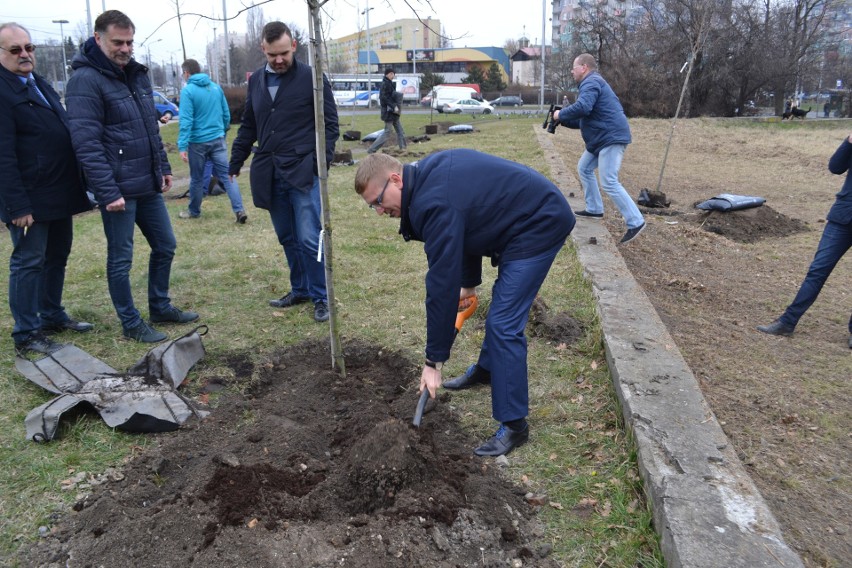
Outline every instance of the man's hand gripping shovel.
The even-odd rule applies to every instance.
[[[471,317],[478,307],[478,296],[474,294],[460,299],[459,302],[456,321],[454,326],[456,336],[460,332],[465,321]],[[430,393],[427,388],[423,388],[416,409],[413,421],[414,427],[419,427],[421,422],[426,405],[430,397]]]

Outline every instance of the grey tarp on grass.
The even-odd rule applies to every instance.
[[[40,442],[54,439],[62,414],[84,402],[94,408],[109,426],[132,432],[158,432],[175,430],[192,415],[202,418],[209,413],[199,409],[177,391],[189,370],[206,354],[200,337],[207,331],[204,325],[179,338],[162,344],[152,349],[125,373],[120,373],[100,360],[73,345],[66,345],[54,353],[33,361],[20,357],[16,357],[16,369],[32,382],[59,396],[30,411],[25,419],[27,439]]]

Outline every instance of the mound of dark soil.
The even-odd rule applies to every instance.
[[[801,220],[789,217],[776,211],[767,204],[759,207],[735,211],[682,212],[674,209],[640,208],[645,215],[653,215],[677,217],[679,221],[690,223],[702,229],[725,237],[732,241],[744,243],[753,243],[764,239],[784,237],[809,230],[808,226]]]
[[[360,343],[346,346],[347,379],[341,379],[331,371],[327,342],[314,342],[290,348],[259,369],[246,395],[225,394],[207,419],[159,437],[157,449],[133,459],[120,479],[97,487],[51,533],[21,558],[22,565],[187,567],[286,566],[412,567],[489,566],[557,566],[548,556],[549,546],[536,542],[543,535],[521,490],[502,480],[492,461],[476,458],[470,450],[478,442],[465,438],[447,403],[451,395],[444,394],[417,430],[410,424],[417,401],[418,367],[396,355]],[[233,361],[247,371],[252,369],[240,355]]]

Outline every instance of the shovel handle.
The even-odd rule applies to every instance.
[[[425,406],[429,398],[430,394],[428,389],[424,388],[423,392],[421,394],[417,405],[415,414],[413,420],[413,425],[418,428],[420,425]]]

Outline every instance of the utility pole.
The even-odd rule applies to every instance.
[[[412,61],[412,73],[416,75],[416,63],[417,55],[416,57],[417,49],[417,42],[416,35],[420,28],[414,28],[413,33],[413,38]]]
[[[60,19],[56,20],[52,20],[52,23],[57,23],[60,25],[61,41],[62,64],[64,80],[62,91],[64,96],[67,86],[68,79],[67,72],[67,64],[66,49],[64,31],[63,24],[69,23],[69,21],[65,19]]]
[[[231,71],[229,43],[227,10],[226,5],[226,0],[222,0],[223,10],[223,20],[225,45],[225,49],[226,83],[228,86],[232,86],[231,75]]]
[[[367,108],[371,108],[372,98],[372,85],[371,56],[372,50],[371,35],[369,19],[369,13],[371,9],[369,6],[369,0],[367,0],[365,10],[361,13],[366,15],[367,38],[368,48],[367,62],[368,70],[367,69],[368,77],[368,85]]]

